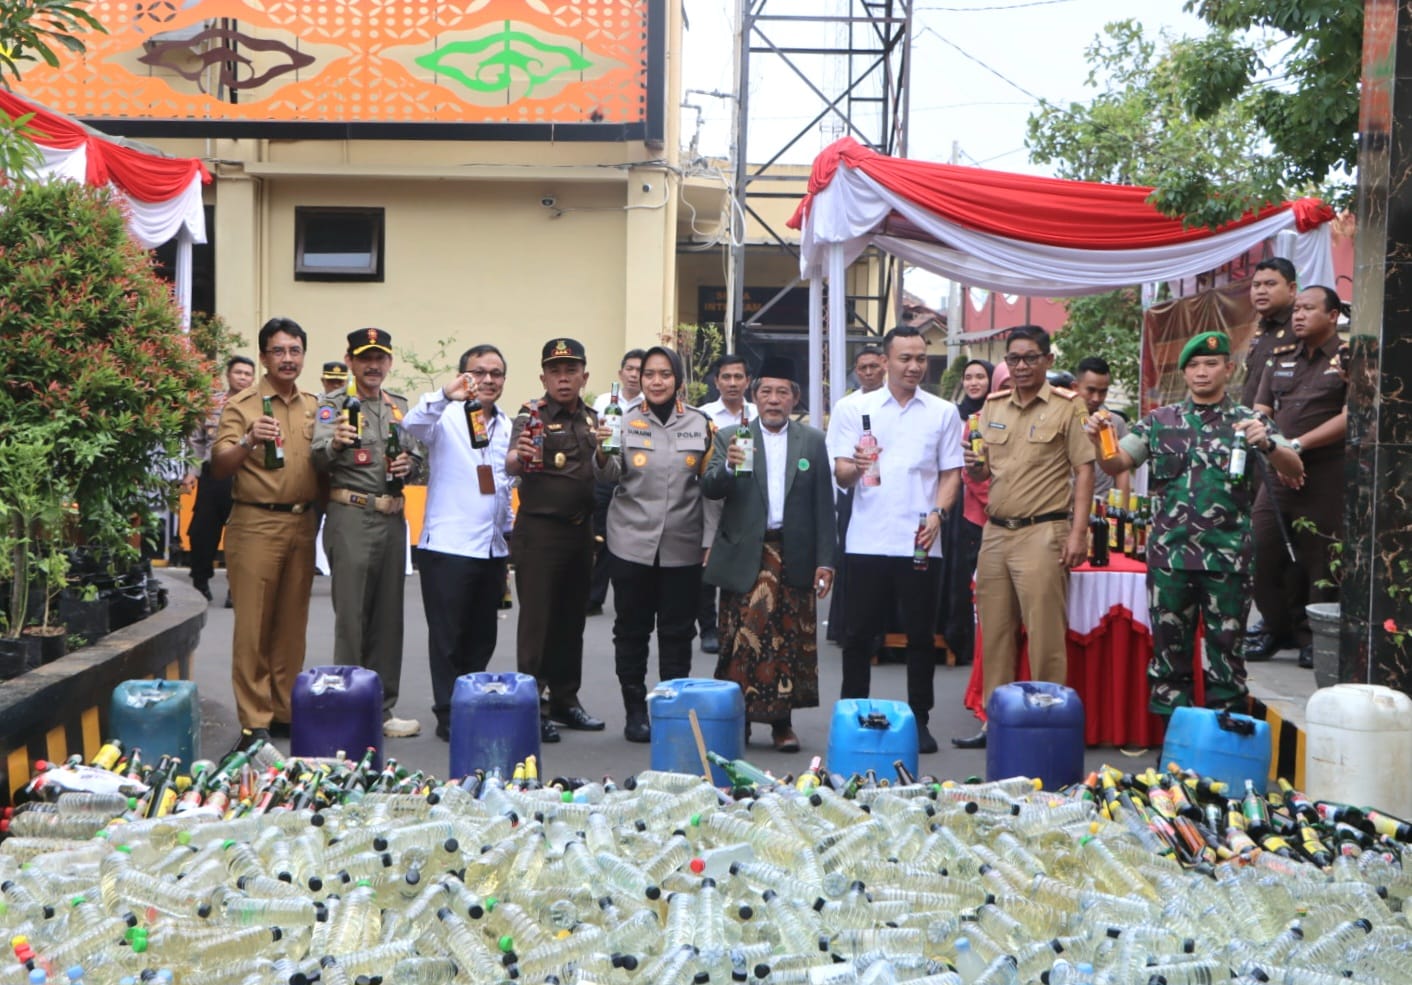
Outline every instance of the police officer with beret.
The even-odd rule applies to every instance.
[[[384,734],[391,737],[413,736],[421,730],[418,721],[393,716],[399,692],[403,642],[403,602],[407,541],[402,485],[419,474],[424,457],[420,444],[401,432],[401,423],[409,407],[406,398],[382,388],[393,363],[390,333],[378,328],[363,328],[349,334],[347,358],[353,386],[324,396],[319,404],[311,454],[316,468],[328,476],[330,488],[323,538],[332,578],[331,593],[335,614],[335,663],[359,665],[376,671],[382,679]],[[389,441],[398,445],[390,456]]]
[[[589,376],[584,345],[571,338],[554,338],[542,346],[541,360],[544,395],[523,405],[515,419],[505,468],[508,475],[519,478],[519,505],[510,545],[520,606],[517,637],[518,671],[536,677],[541,693],[541,742],[560,741],[556,722],[574,730],[603,731],[604,723],[587,712],[578,701],[582,670],[583,638],[594,553],[593,524],[597,446],[597,415],[581,398]]]

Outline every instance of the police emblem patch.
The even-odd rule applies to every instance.
[[[334,417],[334,409],[330,406],[319,407],[318,416],[319,421],[324,422],[331,421]]]

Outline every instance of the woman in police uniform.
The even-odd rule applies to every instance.
[[[622,454],[610,456],[602,478],[619,482],[608,511],[607,531],[616,562],[612,577],[615,611],[614,636],[616,668],[626,709],[625,737],[633,743],[651,740],[646,705],[647,658],[654,622],[657,630],[660,679],[690,676],[696,607],[700,587],[703,514],[701,479],[712,446],[713,428],[705,413],[684,404],[679,396],[684,380],[681,360],[673,350],[658,346],[647,350],[641,369],[643,403],[622,420]]]

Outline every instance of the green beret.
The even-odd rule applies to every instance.
[[[1187,342],[1181,351],[1178,362],[1179,369],[1184,369],[1190,360],[1196,355],[1222,355],[1229,356],[1231,352],[1230,339],[1225,333],[1216,331],[1208,331],[1196,335]]]

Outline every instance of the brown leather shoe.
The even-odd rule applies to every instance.
[[[795,753],[800,751],[800,744],[795,734],[791,728],[786,727],[782,730],[773,730],[772,735],[773,746],[775,751],[785,753]]]

